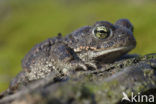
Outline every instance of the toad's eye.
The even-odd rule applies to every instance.
[[[110,30],[108,29],[104,26],[98,26],[100,27],[96,27],[94,31],[95,36],[101,39],[103,39],[107,38],[110,34]]]

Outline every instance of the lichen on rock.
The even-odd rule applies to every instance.
[[[26,87],[22,88],[14,93],[15,94],[8,95],[0,99],[0,104],[28,104],[26,103],[33,104],[39,104],[37,103],[44,104],[122,104],[121,100],[123,96],[122,94],[123,92],[130,96],[132,92],[137,95],[138,93],[141,94],[151,94],[155,95],[156,93],[156,54],[148,54],[150,55],[140,56],[135,56],[130,58],[130,57],[119,60],[114,63],[105,65],[106,66],[98,70],[78,71],[68,76],[59,74],[60,73],[53,73],[43,79],[29,83]]]

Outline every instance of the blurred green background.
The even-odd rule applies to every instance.
[[[133,24],[135,28],[134,32],[137,42],[137,47],[130,53],[135,53],[143,55],[149,53],[154,53],[156,49],[155,44],[156,46],[156,2],[153,0],[110,0],[67,0],[0,0],[0,92],[8,87],[10,81],[21,69],[21,60],[30,49],[36,44],[46,39],[55,35],[60,32],[65,35],[80,27],[87,25],[91,25],[97,21],[102,20],[106,20],[114,23],[117,19],[124,18],[128,18]]]

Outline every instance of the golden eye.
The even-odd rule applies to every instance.
[[[110,30],[109,30],[104,26],[98,26],[100,27],[96,27],[96,29],[94,31],[95,36],[101,39],[103,39],[107,38],[110,34]]]

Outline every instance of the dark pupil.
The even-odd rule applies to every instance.
[[[111,31],[106,31],[108,32],[102,30],[98,31],[95,32],[99,32],[102,36],[103,33],[103,35],[107,35],[108,36],[110,32]]]
[[[95,33],[99,33],[98,32],[102,34],[107,33],[107,34],[109,33],[102,30],[99,31],[95,30]]]
[[[108,33],[102,30],[98,31],[101,33]]]

